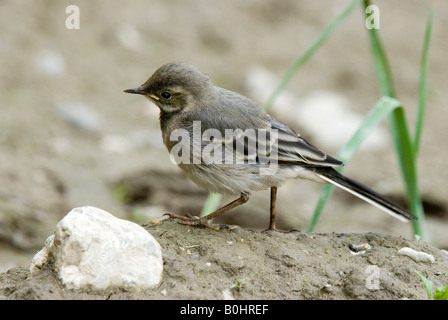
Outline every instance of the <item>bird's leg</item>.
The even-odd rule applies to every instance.
[[[289,233],[290,232],[294,230],[291,230],[289,231],[277,229],[275,220],[276,210],[276,209],[277,187],[271,187],[271,193],[270,212],[270,219],[269,228],[266,230],[264,231],[273,231],[285,233]]]
[[[271,194],[270,211],[270,221],[268,230],[277,230],[275,221],[276,207],[277,188],[278,187],[271,187],[271,191],[270,196]]]
[[[233,201],[219,209],[201,218],[195,217],[188,215],[182,216],[168,213],[164,215],[166,215],[171,219],[179,219],[181,224],[190,225],[198,225],[207,227],[215,230],[219,230],[219,226],[213,225],[208,223],[208,221],[215,218],[221,214],[232,209],[245,203],[249,200],[250,196],[249,194],[242,194],[239,198]]]

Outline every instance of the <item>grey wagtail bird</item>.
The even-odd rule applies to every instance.
[[[323,183],[330,183],[349,192],[402,221],[415,220],[414,216],[393,202],[362,184],[339,173],[333,168],[343,166],[342,162],[326,154],[308,142],[299,134],[285,124],[267,114],[257,103],[242,95],[214,85],[209,78],[192,65],[181,63],[169,63],[162,66],[143,84],[136,88],[124,90],[123,92],[144,95],[160,109],[160,123],[163,141],[175,162],[193,182],[213,193],[239,195],[238,199],[201,218],[189,215],[166,214],[171,218],[178,219],[181,224],[203,226],[218,230],[218,226],[208,222],[215,217],[247,202],[252,192],[271,188],[270,222],[268,230],[278,230],[275,223],[277,187],[289,179],[305,179]]]

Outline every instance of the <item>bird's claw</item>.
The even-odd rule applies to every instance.
[[[191,215],[187,213],[187,214],[183,216],[169,213],[165,213],[164,216],[168,216],[168,219],[175,219],[179,220],[179,223],[186,225],[203,226],[217,231],[220,229],[219,226],[209,224],[207,219],[196,217],[198,216],[191,216]]]

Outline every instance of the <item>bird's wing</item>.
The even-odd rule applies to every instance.
[[[308,142],[297,133],[285,124],[276,119],[271,117],[270,119],[271,131],[271,136],[273,132],[277,134],[277,140],[276,145],[278,149],[278,161],[283,162],[294,163],[294,162],[327,167],[338,167],[343,166],[342,162],[326,154]]]
[[[231,151],[239,160],[248,161],[263,162],[261,158],[268,158],[277,157],[278,163],[305,164],[312,166],[331,167],[338,167],[343,166],[342,162],[328,155],[309,143],[293,130],[285,124],[267,114],[253,101],[236,93],[220,88],[220,99],[212,102],[219,106],[219,116],[213,111],[217,108],[205,108],[198,112],[189,112],[186,116],[184,127],[191,127],[192,121],[196,120],[203,124],[201,132],[207,129],[215,128],[213,132],[217,133],[202,141],[202,150],[218,149],[222,145],[226,151]],[[238,107],[244,104],[244,108]],[[218,158],[215,153],[214,157]]]

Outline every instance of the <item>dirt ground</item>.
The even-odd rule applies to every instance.
[[[13,299],[222,299],[287,299],[426,299],[425,289],[415,270],[432,280],[436,288],[448,280],[448,254],[432,247],[423,241],[412,241],[402,238],[375,233],[353,234],[292,232],[288,234],[273,232],[262,233],[248,230],[222,228],[219,232],[209,229],[189,227],[169,221],[164,221],[157,225],[146,224],[146,228],[162,246],[164,263],[164,279],[158,288],[139,293],[114,290],[105,292],[79,291],[66,289],[60,284],[49,266],[32,278],[26,268],[15,268],[2,275],[3,279],[0,283],[0,298]],[[414,262],[411,258],[397,254],[401,247],[408,247],[431,254],[436,259],[435,263]],[[354,255],[349,245],[358,245],[368,243],[372,247],[363,254]]]
[[[34,278],[28,278],[27,267],[59,220],[74,207],[89,205],[104,209],[119,217],[145,224],[166,212],[198,214],[208,194],[190,182],[170,160],[161,140],[157,108],[140,97],[124,94],[122,90],[140,85],[159,66],[170,61],[184,61],[194,64],[220,86],[242,93],[263,104],[291,63],[310,45],[314,38],[346,5],[349,1],[244,1],[236,3],[217,1],[91,1],[47,1],[31,3],[23,1],[0,1],[0,273],[0,298],[9,299],[139,298],[182,299],[222,298],[227,289],[235,299],[422,299],[426,296],[414,268],[438,285],[448,284],[446,256],[438,249],[448,249],[447,156],[447,55],[448,3],[444,0],[395,2],[376,0],[381,13],[380,31],[392,66],[398,97],[403,102],[411,133],[416,119],[421,50],[426,21],[431,7],[435,15],[429,59],[428,100],[418,166],[420,189],[426,210],[425,241],[413,240],[410,224],[404,224],[341,191],[335,192],[322,215],[314,234],[305,234],[321,189],[320,185],[304,181],[290,181],[278,193],[279,228],[303,231],[289,234],[258,233],[268,224],[269,191],[255,193],[247,204],[219,219],[217,223],[240,225],[243,229],[214,231],[186,227],[169,222],[147,227],[164,248],[165,269],[164,280],[160,287],[148,293],[79,293],[66,290],[60,286],[49,268]],[[343,107],[345,113],[362,118],[377,101],[379,97],[362,11],[358,8],[331,36],[318,51],[297,73],[288,87],[289,99],[279,99],[270,112],[330,154],[335,155],[345,142],[346,120],[328,116],[320,104],[312,106],[313,122],[298,110],[316,100]],[[379,142],[366,143],[346,166],[345,173],[404,205],[403,186],[386,121],[380,127]],[[435,255],[436,264],[417,263],[396,253],[403,245]],[[368,265],[376,265],[381,271],[379,290],[369,290],[365,285]],[[80,11],[80,29],[66,29],[66,7],[77,4]],[[373,246],[365,255],[351,256],[347,245],[368,242]],[[274,86],[255,75],[259,87],[253,89],[254,71],[261,68],[275,79]],[[233,199],[225,196],[222,203]]]

